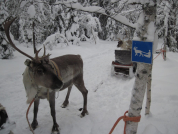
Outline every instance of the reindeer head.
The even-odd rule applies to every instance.
[[[46,51],[44,46],[44,53],[42,57],[39,57],[38,55],[41,49],[37,51],[35,47],[34,45],[34,47],[35,57],[33,57],[24,52],[17,48],[13,42],[12,41],[10,36],[9,31],[10,26],[16,18],[7,18],[5,22],[3,24],[5,32],[6,35],[10,45],[16,50],[20,53],[29,58],[30,58],[25,61],[25,64],[28,68],[31,75],[32,82],[33,80],[37,86],[42,87],[49,88],[53,90],[55,89],[59,89],[61,88],[63,84],[62,82],[57,76],[54,72],[52,66],[48,63],[50,62],[49,57],[51,55],[47,54],[46,56]]]

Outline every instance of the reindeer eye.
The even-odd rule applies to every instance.
[[[37,72],[39,74],[43,74],[43,69],[38,69]]]

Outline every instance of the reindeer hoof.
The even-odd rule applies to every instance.
[[[79,114],[81,115],[78,115],[82,118],[86,115]]]
[[[35,130],[37,128],[38,124],[37,120],[34,120],[31,124],[32,129]]]
[[[89,112],[87,110],[86,115],[89,115]]]
[[[57,128],[59,128],[58,124],[54,125],[53,125],[52,129],[52,133],[50,134],[60,134],[59,129]]]
[[[88,111],[84,112],[83,111],[80,115],[81,119],[82,118],[85,116],[86,115],[84,114],[89,115]]]
[[[63,103],[61,106],[62,108],[66,108],[67,107],[69,103],[65,104],[67,103]]]
[[[55,131],[50,134],[60,134],[59,130],[58,132],[56,131]]]

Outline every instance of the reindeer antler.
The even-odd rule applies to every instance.
[[[44,53],[42,57],[39,57],[38,55],[41,49],[40,48],[37,52],[36,48],[34,48],[35,56],[35,58],[34,58],[26,53],[17,48],[13,42],[12,41],[9,33],[9,29],[11,25],[17,17],[13,18],[14,17],[10,17],[8,18],[7,18],[3,24],[3,25],[5,32],[6,35],[9,42],[12,47],[20,53],[24,55],[25,56],[26,56],[31,59],[35,62],[40,63],[40,61],[44,60],[46,61],[50,60],[49,59],[50,54],[46,55],[46,50],[44,45]]]
[[[14,17],[8,17],[3,24],[3,25],[5,32],[6,35],[9,42],[12,47],[20,53],[24,55],[25,56],[26,56],[34,61],[36,61],[34,58],[20,50],[21,49],[18,49],[12,41],[9,33],[9,29],[11,25],[17,17],[13,18]]]
[[[47,54],[46,56],[46,49],[44,44],[44,53],[42,57],[39,59],[44,60],[48,62],[49,60],[49,56],[52,54]]]

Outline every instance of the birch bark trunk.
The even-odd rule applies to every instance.
[[[149,64],[142,63],[138,63],[136,76],[135,78],[135,82],[132,90],[132,94],[129,111],[128,112],[128,116],[131,117],[135,117],[140,116],[140,115],[142,108],[143,101],[146,88],[147,80],[148,82],[148,77],[151,72],[150,67],[151,69],[151,65]],[[150,5],[149,3],[143,5],[143,12],[140,16],[139,21],[142,20],[142,22],[140,26],[136,29],[136,34],[135,32],[136,37],[140,39],[142,41],[146,41],[152,39],[151,41],[153,41],[154,40],[155,26],[156,7],[156,1],[154,0],[151,2],[155,4]],[[126,127],[126,134],[136,134],[137,132],[138,123],[134,122],[128,121]],[[152,29],[152,31],[149,30]]]
[[[128,115],[130,117],[135,117],[140,116],[141,111],[142,109],[142,105],[143,101],[146,88],[147,80],[148,80],[148,76],[150,73],[150,69],[149,69],[151,65],[142,63],[138,63],[137,66],[137,72],[135,80],[134,86],[132,90],[132,96],[129,110]],[[129,121],[128,123],[127,121],[126,130],[126,134],[136,134],[137,132],[138,123],[133,122]]]
[[[152,75],[152,64],[149,69],[150,69],[150,73],[148,77],[147,88],[147,97],[146,101],[145,114],[146,115],[150,113],[151,97],[151,89]]]

